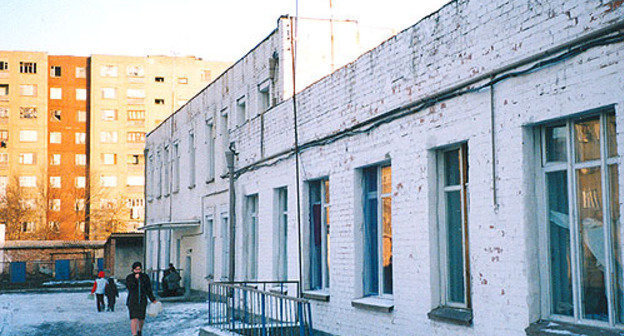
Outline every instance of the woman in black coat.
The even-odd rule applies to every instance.
[[[132,335],[139,336],[141,335],[146,313],[147,301],[148,297],[152,303],[156,303],[156,299],[153,294],[149,277],[144,273],[142,273],[142,266],[140,262],[135,262],[132,266],[132,273],[126,277],[126,284],[128,291],[127,302],[131,323],[131,329]]]

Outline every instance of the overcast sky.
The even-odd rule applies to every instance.
[[[67,0],[1,0],[0,21],[0,50],[46,51],[52,54],[86,55],[95,54],[118,54],[143,56],[148,54],[193,55],[209,60],[233,61],[241,57],[276,27],[277,18],[283,14],[295,15],[296,0]],[[448,0],[390,0],[378,1],[356,0],[331,0],[334,18],[358,19],[362,25],[391,28],[399,31],[415,23],[420,19],[443,6]],[[299,15],[303,17],[329,18],[329,0],[299,0]]]

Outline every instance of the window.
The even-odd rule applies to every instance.
[[[162,173],[163,173],[162,184],[163,191],[165,195],[169,195],[170,191],[170,174],[170,165],[169,158],[170,160],[169,153],[169,148],[167,145],[164,150],[163,158],[163,162]]]
[[[20,95],[23,96],[37,96],[37,85],[31,84],[23,84],[21,85],[20,86]]]
[[[145,90],[141,89],[127,89],[127,97],[130,98],[145,98],[146,95]]]
[[[50,176],[50,188],[61,188],[61,177],[59,176]]]
[[[165,103],[164,99],[157,99],[159,98],[155,99],[155,104],[159,105],[163,105]]]
[[[100,201],[100,209],[107,210],[115,210],[116,204],[117,203],[116,200],[112,199],[103,199],[101,200]]]
[[[32,165],[36,163],[36,154],[34,153],[20,153],[19,156],[19,164],[26,165]]]
[[[309,214],[310,218],[309,241],[310,246],[309,251],[310,262],[309,283],[309,289],[314,290],[320,290],[329,288],[329,259],[330,235],[329,206],[330,202],[329,193],[329,182],[328,178],[309,182],[309,199],[310,205]]]
[[[50,112],[51,120],[54,121],[61,121],[62,110],[53,110]]]
[[[244,265],[244,275],[246,280],[255,280],[257,277],[258,255],[258,209],[258,194],[254,195],[246,196],[244,204],[245,208],[245,212],[243,232],[243,257],[245,262]]]
[[[128,154],[127,157],[127,164],[132,165],[139,165],[143,164],[143,154]]]
[[[7,107],[0,107],[0,118],[8,118],[9,116],[9,108]]]
[[[101,89],[102,95],[102,99],[115,99],[116,97],[116,89],[114,88],[103,88]]]
[[[86,78],[86,68],[84,67],[76,67],[75,70],[75,77],[78,78]]]
[[[36,65],[38,65],[34,62],[20,62],[20,73],[25,73],[34,74],[37,72]]]
[[[117,120],[117,110],[111,109],[105,109],[107,110],[102,110],[102,120],[105,121],[113,121]]]
[[[246,102],[245,97],[242,97],[237,100],[236,105],[237,126],[238,126],[242,125],[245,121],[246,117]]]
[[[222,145],[221,143],[222,150],[222,154],[229,149],[229,142],[228,113],[227,108],[221,109],[221,118],[220,122]],[[223,163],[221,173],[223,175],[227,173],[227,167],[225,157],[223,157]]]
[[[48,223],[50,231],[56,233],[60,232],[60,222],[58,221],[51,221]],[[59,210],[61,209],[57,210],[55,211],[61,211]]]
[[[228,214],[228,212],[221,213],[221,241],[222,245],[221,258],[221,278],[225,280],[229,278],[230,261],[230,257],[229,245],[230,247],[229,220]]]
[[[61,142],[61,133],[59,132],[52,132],[49,134],[50,138],[50,143],[53,144],[60,144]]]
[[[52,154],[50,158],[50,165],[60,165],[61,163],[61,154]]]
[[[78,88],[75,92],[76,96],[76,100],[81,101],[85,101],[87,98],[87,90],[85,89]]]
[[[188,84],[188,78],[186,77],[179,77],[178,80],[178,84]]]
[[[145,115],[146,115],[144,110],[130,110],[128,111],[127,112],[127,120],[130,121],[144,121],[145,119]]]
[[[207,171],[206,182],[214,180],[215,168],[215,151],[214,124],[212,123],[212,119],[206,122],[206,138],[207,152],[208,156],[206,166]]]
[[[86,164],[86,154],[75,154],[75,165],[80,166],[85,166]]]
[[[85,222],[83,221],[79,221],[77,222],[76,223],[76,231],[84,233],[85,231]]]
[[[35,130],[20,130],[19,135],[20,142],[36,142],[38,137],[37,135],[37,131]]]
[[[128,199],[128,206],[130,209],[130,219],[139,219],[141,218],[143,213],[144,213],[144,200],[142,199]]]
[[[116,164],[116,154],[112,153],[102,153],[101,156],[102,163],[105,165],[112,165]]]
[[[287,243],[288,235],[288,198],[287,187],[275,189],[275,198],[274,233],[273,250],[274,279],[279,281],[281,280],[285,281],[288,277],[288,261],[287,257],[288,253]]]
[[[0,195],[5,196],[6,196],[6,190],[8,183],[8,176],[0,176]]]
[[[0,71],[7,71],[9,69],[9,65],[8,62],[4,61],[0,61]]]
[[[50,71],[50,76],[53,77],[61,77],[61,67],[59,66],[51,66]]]
[[[391,165],[381,165],[366,168],[362,170],[364,193],[363,197],[364,237],[364,262],[363,267],[364,279],[364,296],[380,296],[393,295],[393,275],[391,208]]]
[[[209,279],[214,279],[215,247],[214,225],[214,221],[212,215],[208,216],[205,216],[205,221],[204,223],[205,227],[206,241],[207,245],[206,256],[206,277]]]
[[[20,119],[36,119],[37,117],[37,108],[35,107],[20,107]]]
[[[49,202],[49,209],[52,211],[60,211],[61,207],[61,200],[59,199],[50,199]]]
[[[101,143],[117,143],[118,141],[118,133],[115,131],[104,131],[100,132],[100,139]]]
[[[155,82],[162,83],[164,83],[165,79],[166,78],[162,77],[157,76],[156,78],[155,76]]]
[[[86,200],[84,199],[76,199],[75,202],[75,211],[83,211],[85,210]]]
[[[35,176],[20,176],[19,179],[19,186],[22,187],[36,187],[37,185],[37,177]]]
[[[127,142],[130,143],[144,143],[145,141],[145,133],[143,132],[128,132],[127,135]]]
[[[0,130],[0,141],[7,142],[8,140],[9,135],[8,130]]]
[[[115,176],[108,176],[102,175],[100,178],[100,183],[102,187],[116,187],[117,185],[117,177]]]
[[[258,103],[260,112],[262,112],[268,110],[270,106],[270,82],[271,81],[267,80],[266,81],[259,85],[258,86]]]
[[[50,99],[58,100],[62,99],[62,88],[50,88]]]
[[[0,97],[4,96],[8,96],[9,94],[9,84],[0,84]]]
[[[86,184],[86,177],[82,176],[79,176],[75,178],[75,187],[78,188],[85,188]]]
[[[202,80],[207,82],[211,81],[211,70],[203,70],[202,73]]]
[[[86,122],[87,120],[87,115],[86,111],[79,111],[81,110],[77,111],[77,121],[80,122]]]
[[[143,66],[139,65],[131,65],[127,67],[127,76],[132,77],[143,77],[144,75],[144,70]]]
[[[171,191],[175,192],[179,191],[180,181],[180,158],[179,143],[174,143],[172,149],[172,174],[173,182],[172,180],[173,186],[172,185],[173,190]]]
[[[619,157],[617,151],[615,115],[609,110],[602,114],[562,121],[538,128],[539,142],[541,157],[536,161],[541,163],[538,176],[540,181],[537,190],[542,191],[541,200],[540,230],[543,246],[548,246],[547,250],[541,251],[542,263],[541,274],[547,274],[548,278],[544,283],[549,287],[544,294],[551,317],[568,317],[578,321],[599,321],[612,327],[624,321],[624,316],[622,234],[622,225],[619,219],[620,204],[619,200],[618,165]]]
[[[0,153],[0,165],[5,165],[9,163],[9,157],[8,153]]]
[[[140,176],[128,176],[127,179],[127,185],[130,186],[143,186],[144,184],[144,176],[142,175]]]
[[[189,133],[189,187],[195,187],[196,171],[195,173],[196,165],[196,160],[195,137],[194,133]]]
[[[75,144],[86,144],[86,133],[82,132],[79,132],[75,133]]]
[[[103,77],[117,77],[118,73],[118,69],[117,66],[113,65],[105,65],[100,68],[100,75]]]
[[[470,278],[468,261],[468,229],[467,218],[468,170],[467,149],[466,144],[448,148],[439,151],[437,156],[438,162],[437,179],[438,185],[437,206],[438,238],[440,261],[439,267],[440,277],[440,300],[442,306],[462,308],[470,308]]]
[[[22,222],[21,225],[21,231],[24,233],[31,233],[35,231],[36,223],[31,221],[32,222]]]

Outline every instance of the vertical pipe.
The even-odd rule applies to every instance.
[[[491,164],[492,186],[492,199],[494,211],[497,213],[499,208],[499,205],[497,199],[497,185],[496,162],[495,122],[495,106],[494,85],[493,82],[490,86],[490,114],[491,148],[491,157],[492,161]],[[492,76],[490,81],[494,81],[494,76]]]
[[[229,232],[229,238],[230,242],[229,249],[229,273],[228,277],[230,282],[233,282],[235,278],[235,227],[236,223],[235,208],[235,200],[234,177],[234,152],[231,147],[226,153],[226,157],[229,174],[229,225],[230,223]]]
[[[261,295],[261,314],[262,332],[262,336],[267,336],[266,323],[266,319],[265,300],[265,295]]]

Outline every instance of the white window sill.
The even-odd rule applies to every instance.
[[[358,308],[375,311],[382,312],[388,312],[388,313],[392,311],[394,307],[394,299],[385,298],[370,296],[371,297],[366,297],[355,299],[351,301],[351,305],[356,308]]]
[[[330,300],[330,295],[328,290],[326,289],[322,289],[324,290],[311,290],[303,291],[302,296],[303,294],[303,297],[308,299],[320,301],[327,302]]]

